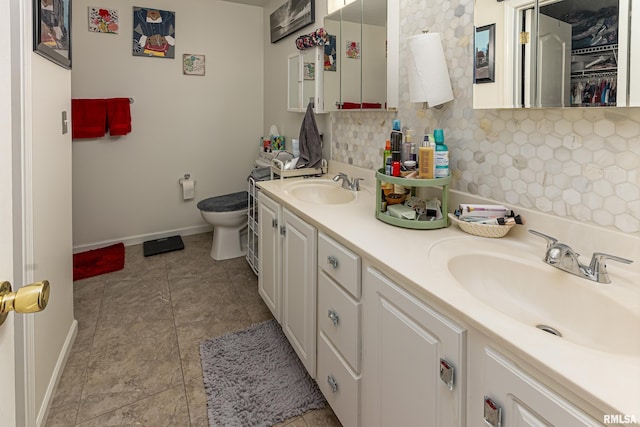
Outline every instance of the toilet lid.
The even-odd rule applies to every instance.
[[[197,207],[199,210],[209,212],[228,212],[246,209],[248,205],[248,191],[242,191],[240,192],[232,193],[219,196],[216,196],[205,199],[198,202]]]

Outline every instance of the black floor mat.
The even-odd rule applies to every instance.
[[[184,244],[180,236],[173,236],[169,237],[153,240],[143,242],[143,252],[145,257],[173,251],[180,250],[184,249]]]

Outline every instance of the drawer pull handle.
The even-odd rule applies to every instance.
[[[337,269],[338,267],[338,259],[332,256],[328,256],[327,259],[327,263],[331,265],[334,269]]]
[[[327,380],[328,383],[331,388],[332,392],[335,393],[338,391],[338,384],[334,378],[330,375],[328,375]]]
[[[339,316],[334,310],[330,309],[328,311],[328,318],[331,319],[332,322],[334,326],[338,326],[339,320]]]

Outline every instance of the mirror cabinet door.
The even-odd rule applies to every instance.
[[[628,47],[629,37],[629,0],[516,0],[508,2],[497,2],[493,0],[477,0],[474,16],[475,31],[474,44],[475,65],[474,108],[545,108],[619,106],[627,106]]]
[[[340,47],[342,46],[340,32],[340,18],[341,14],[339,10],[324,18],[324,27],[328,35],[328,42],[324,47],[324,69],[323,74],[324,96],[324,111],[336,111],[340,103],[340,81],[341,61],[337,60],[341,57]]]
[[[360,109],[362,93],[362,0],[356,0],[340,9],[341,14],[340,29],[340,42],[341,46],[339,50],[341,54],[337,61],[340,63],[340,104],[337,109]]]
[[[299,111],[302,100],[302,94],[300,89],[301,79],[301,71],[300,54],[293,54],[288,56],[288,92],[287,111]]]

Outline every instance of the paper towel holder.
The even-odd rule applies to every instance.
[[[417,56],[416,51],[412,51],[411,44],[409,40],[409,48],[410,62],[413,66],[409,71],[410,80],[409,87],[410,101],[420,103],[422,109],[434,108],[438,109],[442,109],[445,103],[454,99],[446,60],[439,33],[432,33],[438,40],[438,47],[431,46],[429,52],[430,61],[433,65],[430,64],[430,73],[419,73],[416,61]],[[435,79],[440,82],[446,81],[448,86],[445,91],[451,94],[437,100],[438,104],[430,107],[429,102],[431,98],[429,95],[429,89],[433,89],[432,84]],[[409,37],[410,39],[431,33],[428,29],[424,29],[420,34]],[[417,76],[417,84],[411,77],[412,73]],[[434,73],[436,77],[434,80]]]

